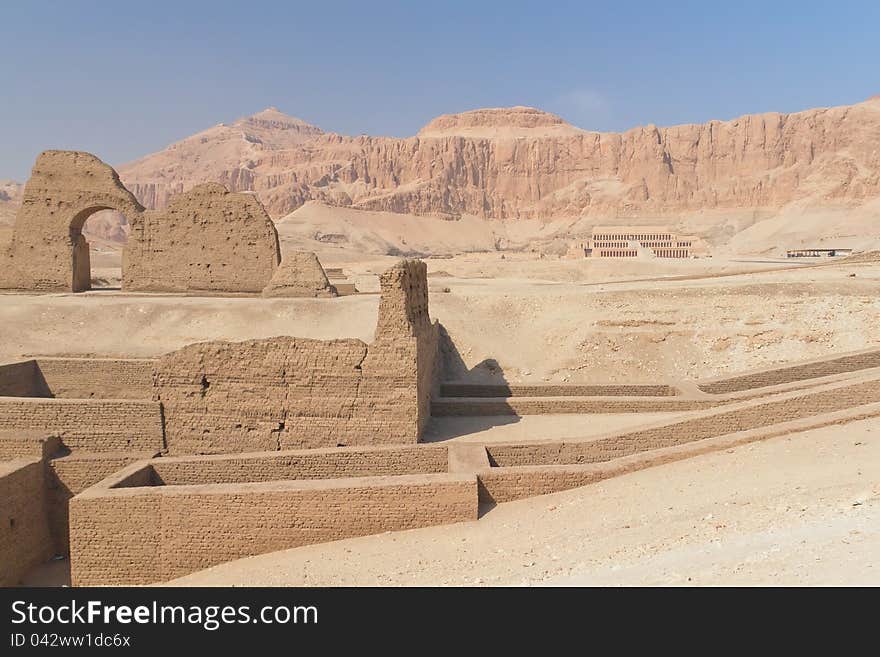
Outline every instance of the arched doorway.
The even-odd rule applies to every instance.
[[[125,214],[110,206],[95,205],[78,212],[71,221],[70,227],[72,291],[79,292],[95,289],[121,289],[122,271],[122,252],[128,240],[130,226]]]

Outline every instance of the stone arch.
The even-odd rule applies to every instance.
[[[122,184],[115,170],[90,153],[71,151],[45,151],[39,155],[24,190],[21,207],[16,217],[12,240],[8,248],[5,271],[0,287],[47,291],[81,291],[89,288],[88,259],[88,245],[82,236],[82,228],[89,216],[100,210],[111,209],[123,213],[131,224],[130,244],[138,240],[142,233],[144,208]]]
[[[122,288],[128,290],[260,293],[270,282],[280,262],[279,240],[274,224],[255,194],[229,192],[223,185],[207,182],[172,198],[165,209],[147,211],[122,184],[115,170],[93,155],[74,151],[46,151],[38,157],[26,186],[5,259],[0,256],[0,287],[39,291],[80,291],[90,289],[90,268],[88,246],[81,232],[87,219],[99,210],[112,209],[126,216],[131,229],[122,259]]]

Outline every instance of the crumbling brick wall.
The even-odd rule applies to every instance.
[[[143,218],[143,239],[130,242],[124,254],[122,287],[127,290],[240,292],[260,293],[271,280],[280,260],[278,238],[274,225],[257,197],[247,193],[231,193],[221,184],[207,183],[173,197],[165,210],[146,212]]]
[[[33,567],[49,559],[52,555],[51,541],[46,513],[45,470],[42,456],[0,462],[0,586],[12,586],[20,583],[20,579]]]
[[[94,453],[77,452],[49,460],[47,464],[46,482],[47,510],[53,554],[67,554],[69,550],[69,502],[72,497],[132,463],[154,456],[156,454],[135,452],[121,453],[110,452]]]
[[[152,372],[154,359],[82,358],[37,357],[36,362],[40,377],[52,396],[58,398],[83,399],[142,399],[149,400],[152,396]]]
[[[430,414],[430,401],[438,330],[428,317],[426,268],[423,262],[403,261],[381,276],[382,291],[375,341],[369,345],[355,339],[325,341],[288,337],[281,337],[235,343],[220,341],[189,345],[158,360],[154,373],[154,398],[163,404],[168,451],[173,454],[198,454],[417,442]]]
[[[47,459],[57,453],[61,448],[60,438],[43,430],[23,429],[13,429],[4,424],[0,428],[0,461],[13,460],[21,458],[42,458]]]
[[[78,400],[0,397],[0,414],[6,430],[40,430],[58,435],[66,447],[93,452],[100,451],[160,451],[163,447],[162,413],[158,403],[147,400]]]
[[[281,257],[275,227],[259,200],[252,194],[230,193],[221,185],[211,182],[175,196],[163,211],[146,211],[120,182],[117,172],[92,154],[72,151],[47,151],[39,155],[23,193],[10,244],[0,254],[0,288],[40,291],[82,291],[90,289],[89,247],[81,231],[88,217],[101,210],[113,209],[125,215],[131,229],[123,256],[123,288],[127,290],[236,292],[259,293],[270,282]]]
[[[431,398],[437,375],[436,364],[439,339],[439,328],[436,322],[431,322],[428,303],[427,265],[421,260],[403,260],[380,276],[381,292],[375,338],[371,347],[372,357],[383,358],[382,349],[400,352],[403,362],[410,363],[415,362],[416,386],[407,388],[411,395],[406,410],[409,414],[408,421],[415,430],[416,435],[420,436],[431,416]]]
[[[89,289],[88,262],[88,246],[80,231],[88,217],[100,210],[111,209],[124,213],[131,227],[130,241],[138,241],[142,230],[142,207],[131,193],[122,185],[113,169],[91,154],[71,151],[46,151],[39,155],[24,189],[21,206],[17,214],[11,243],[0,263],[0,287],[44,291],[78,291]]]
[[[448,450],[444,444],[385,447],[336,448],[228,455],[169,457],[153,460],[152,465],[158,481],[165,485],[232,483],[289,480],[326,479],[371,476],[389,476],[405,474],[429,474],[447,472]]]
[[[70,507],[71,573],[74,586],[155,583],[238,558],[305,545],[365,535],[477,519],[478,495],[475,475],[434,474],[357,478],[345,480],[290,481],[200,486],[168,486],[147,485],[141,488],[112,488],[109,479],[72,499]],[[122,471],[117,478],[142,485],[151,483],[148,476],[133,480],[130,472]]]
[[[869,350],[833,358],[826,358],[786,367],[767,369],[701,382],[698,386],[701,391],[712,394],[734,393],[762,387],[778,385],[872,368],[880,367],[880,350]]]

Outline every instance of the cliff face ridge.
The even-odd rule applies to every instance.
[[[576,128],[555,115],[525,107],[486,109],[441,116],[429,122],[416,136],[403,139],[365,136],[349,137],[326,132],[272,108],[229,125],[221,124],[119,169],[122,179],[144,205],[161,208],[170,196],[205,181],[220,182],[234,191],[255,191],[275,218],[286,215],[309,201],[357,209],[443,217],[466,215],[500,220],[632,217],[664,217],[711,210],[773,211],[795,202],[841,202],[855,205],[880,196],[880,99],[859,104],[787,114],[769,113],[743,116],[738,119],[661,128],[651,125],[619,133],[590,132]]]

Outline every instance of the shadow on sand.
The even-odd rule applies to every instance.
[[[508,383],[502,367],[494,358],[485,359],[471,368],[468,367],[442,323],[439,327],[439,349],[438,360],[440,364],[438,376],[435,382],[435,395],[440,395],[440,384],[447,382],[500,385],[505,387]],[[517,423],[521,418],[511,412],[511,414],[486,416],[445,416],[433,417],[422,441],[427,442],[437,442],[490,429],[492,427]]]

